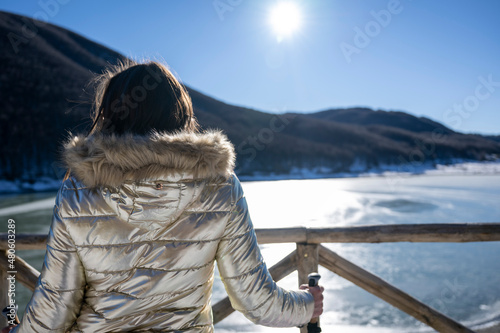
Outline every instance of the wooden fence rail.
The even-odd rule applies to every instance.
[[[380,278],[349,261],[323,246],[321,243],[370,243],[393,242],[471,242],[500,241],[500,223],[462,223],[458,224],[409,224],[322,228],[296,228],[256,229],[257,237],[260,244],[281,243],[296,243],[298,248],[268,270],[276,282],[298,269],[299,284],[307,283],[307,274],[318,270],[318,264],[346,279],[440,332],[473,332],[473,331],[436,310],[419,301]],[[16,280],[33,291],[40,273],[17,255],[16,260]],[[0,234],[0,304],[7,304],[8,300],[7,296],[6,275],[8,270],[7,251],[7,234]],[[46,235],[36,234],[17,234],[16,239],[16,250],[45,249]],[[213,306],[214,323],[220,322],[234,311],[227,297]],[[5,319],[0,325],[5,325]],[[306,332],[303,327],[300,332]]]
[[[394,242],[467,242],[500,241],[499,223],[452,223],[448,224],[403,224],[321,228],[308,228],[304,227],[290,228],[255,229],[259,244],[282,243],[306,243],[310,244],[331,243],[371,243]],[[43,234],[17,234],[16,239],[16,250],[22,250],[45,249],[47,236]],[[6,233],[0,233],[0,249],[8,249]]]

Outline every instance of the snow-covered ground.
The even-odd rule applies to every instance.
[[[437,165],[436,169],[428,170],[424,173],[431,175],[440,174],[438,175],[452,174],[456,175],[467,174],[496,174],[500,173],[500,162],[486,162],[482,163],[466,162],[467,163],[462,163],[450,165]]]
[[[335,173],[331,172],[327,168],[321,167],[312,169],[306,168],[294,168],[289,174],[265,174],[257,173],[251,176],[239,176],[240,180],[247,181],[270,180],[297,179],[337,178],[364,177],[373,177],[386,176],[426,174],[431,175],[448,175],[496,174],[500,174],[500,161],[484,162],[456,161],[456,163],[447,165],[443,164],[436,164],[427,163],[415,165],[382,165],[378,167],[368,169],[360,167],[359,163],[355,163],[349,172]]]

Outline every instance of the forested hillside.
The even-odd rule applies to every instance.
[[[224,131],[235,145],[237,153],[237,173],[241,175],[287,174],[307,170],[325,176],[345,172],[362,172],[368,170],[389,168],[402,170],[417,166],[468,160],[480,161],[494,158],[500,154],[500,141],[498,136],[467,135],[455,132],[432,120],[413,116],[403,112],[390,112],[363,108],[335,109],[308,114],[291,113],[278,115],[226,104],[188,87],[199,121],[203,128],[218,128]],[[57,162],[61,142],[71,133],[85,133],[90,123],[90,104],[93,88],[89,83],[96,73],[100,73],[107,65],[117,63],[124,56],[68,30],[10,13],[0,12],[0,118],[0,155],[0,180],[31,183],[43,177],[60,179],[64,171]]]

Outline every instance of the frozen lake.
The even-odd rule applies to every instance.
[[[431,175],[329,179],[244,182],[243,186],[255,228],[267,228],[305,226],[312,227],[390,224],[478,222],[500,222],[500,175]],[[476,327],[485,324],[500,321],[500,242],[451,244],[443,243],[331,244],[326,245],[340,255],[395,285],[404,291],[462,323]],[[320,269],[325,290],[325,312],[321,319],[324,332],[406,332],[428,331],[416,320],[325,269]],[[0,216],[4,219],[15,218],[17,232],[46,233],[50,224],[54,193],[41,193],[0,197]],[[255,326],[238,313],[234,313],[215,327],[217,332],[298,332],[298,329],[274,329]],[[295,244],[263,245],[261,246],[268,268],[295,249]],[[18,254],[40,270],[43,259],[43,251],[23,251]],[[226,296],[222,284],[217,278],[214,288],[213,303]],[[296,272],[278,283],[285,288],[297,288]],[[27,290],[22,290],[21,295],[16,296],[22,313],[30,295]]]

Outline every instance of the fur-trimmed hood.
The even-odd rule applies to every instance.
[[[84,184],[91,187],[106,186],[118,186],[126,181],[136,181],[152,179],[162,179],[176,173],[183,173],[192,174],[194,178],[229,177],[233,171],[235,159],[234,147],[223,133],[216,131],[209,131],[202,133],[194,133],[182,132],[174,134],[154,133],[148,136],[126,135],[109,135],[95,134],[88,137],[80,136],[73,137],[65,143],[63,153],[63,160],[67,168],[71,169],[71,174]]]

